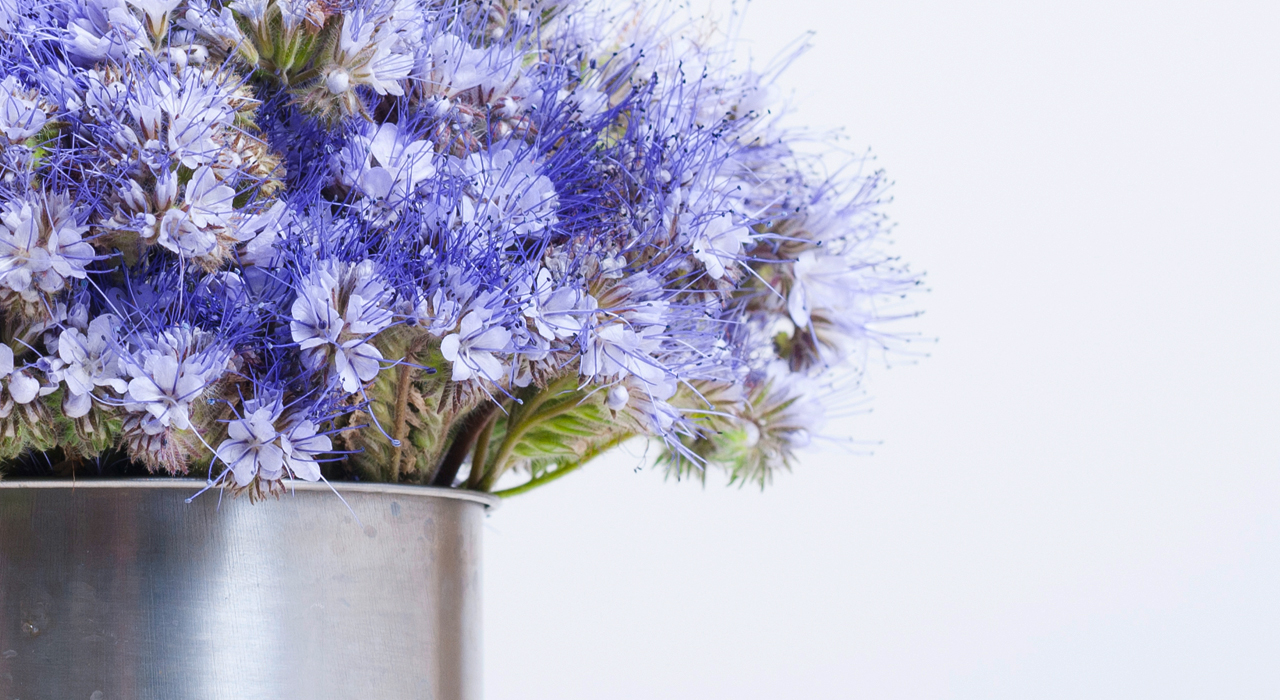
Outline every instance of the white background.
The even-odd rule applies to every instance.
[[[633,455],[605,459],[550,487],[509,501],[486,523],[486,695],[489,700],[676,698],[1280,698],[1280,81],[1280,3],[1268,2],[1046,2],[758,0],[748,11],[744,35],[763,57],[812,28],[815,47],[781,81],[797,98],[803,123],[845,127],[854,147],[870,146],[894,180],[895,247],[929,282],[917,328],[940,339],[919,364],[873,368],[868,385],[876,411],[836,427],[878,444],[873,455],[813,453],[766,492],[665,482]]]

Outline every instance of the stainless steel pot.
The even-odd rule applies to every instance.
[[[210,491],[186,503],[204,484],[194,480],[0,481],[0,700],[402,700],[468,700],[481,698],[481,533],[483,513],[498,500],[483,494],[425,487],[337,484],[342,500],[325,485],[300,484],[277,501],[254,503]]]

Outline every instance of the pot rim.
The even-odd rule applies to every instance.
[[[492,511],[501,504],[501,497],[486,493],[443,487],[361,482],[314,482],[292,479],[283,479],[287,490],[338,492],[343,493],[365,493],[395,495],[415,497],[438,497],[475,502],[485,506],[486,510]],[[121,489],[125,488],[150,489],[189,489],[196,493],[210,485],[204,480],[188,478],[107,478],[76,480],[37,478],[25,479],[0,480],[0,489]]]

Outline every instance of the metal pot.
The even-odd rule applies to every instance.
[[[0,700],[310,700],[354,698],[384,700],[468,700],[481,698],[481,532],[483,513],[498,500],[485,494],[437,488],[336,483],[341,499],[326,485],[298,483],[277,501],[253,503],[211,491],[187,502],[204,484],[195,480],[0,481]]]

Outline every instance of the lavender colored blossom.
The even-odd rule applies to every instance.
[[[284,475],[284,450],[277,444],[279,436],[274,423],[279,418],[282,408],[278,401],[265,405],[260,401],[250,399],[244,405],[245,417],[231,422],[228,428],[228,437],[217,449],[217,457],[227,464],[237,485],[246,487],[256,478],[267,480],[278,480]]]
[[[646,16],[630,3],[507,1],[480,5],[394,0],[311,2],[299,0],[53,0],[0,8],[0,315],[0,457],[50,447],[54,433],[68,455],[120,448],[151,469],[176,473],[207,464],[211,481],[249,494],[279,492],[284,481],[357,478],[521,493],[634,436],[659,442],[665,469],[683,479],[721,467],[733,482],[764,484],[818,434],[833,386],[855,387],[871,352],[898,342],[886,323],[914,313],[895,305],[918,279],[883,248],[882,174],[853,167],[832,178],[794,145],[801,133],[781,124],[769,76],[738,69],[728,48],[682,24],[674,6]]]
[[[371,134],[354,137],[333,163],[339,180],[347,188],[353,188],[365,198],[364,204],[372,219],[379,221],[394,219],[396,212],[423,182],[435,174],[435,155],[432,144],[428,141],[412,138],[393,123],[385,123],[373,130]]]
[[[316,368],[328,366],[337,377],[345,393],[356,393],[363,382],[371,381],[378,373],[383,355],[370,339],[391,324],[392,316],[389,306],[390,293],[378,276],[371,261],[365,261],[357,265],[333,263],[316,270],[304,280],[292,308],[291,335],[302,351],[305,362]]]
[[[0,345],[0,376],[3,380],[9,398],[18,404],[27,404],[35,399],[39,390],[39,381],[31,376],[29,372],[21,368],[15,368],[13,350],[7,346]],[[0,406],[0,412],[6,413],[12,409],[12,402],[6,402]]]
[[[118,394],[124,394],[128,389],[115,348],[118,321],[112,314],[103,314],[92,320],[84,331],[73,326],[69,326],[61,332],[56,343],[58,356],[63,365],[60,371],[61,380],[65,383],[66,395],[63,406],[65,414],[72,419],[86,415],[91,408],[93,393],[101,387],[108,387]]]
[[[14,76],[8,75],[0,83],[0,130],[10,142],[19,143],[38,134],[48,120],[48,116],[42,106],[36,91],[24,88]]]
[[[441,342],[440,350],[445,359],[452,363],[452,381],[463,381],[476,377],[494,381],[499,380],[504,372],[504,364],[496,355],[507,352],[512,335],[510,331],[498,325],[492,325],[492,318],[484,310],[474,310],[462,317],[458,332],[445,336]]]
[[[0,218],[0,285],[29,302],[35,301],[40,293],[56,293],[64,289],[69,278],[85,278],[87,265],[94,259],[95,252],[92,246],[82,240],[82,235],[90,227],[77,224],[67,198],[55,196],[44,202],[12,201],[6,202]]]
[[[217,347],[205,332],[180,327],[165,331],[152,338],[143,339],[144,345],[135,353],[121,360],[130,379],[125,394],[125,409],[131,412],[143,414],[141,426],[147,434],[156,434],[165,429],[189,430],[192,405],[225,373],[230,354],[227,350]]]

